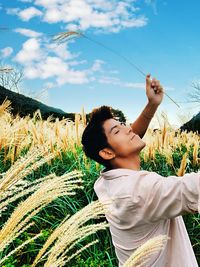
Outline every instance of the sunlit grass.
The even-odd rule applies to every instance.
[[[5,102],[0,108],[0,172],[2,175],[0,182],[0,186],[2,197],[0,203],[2,217],[0,225],[2,231],[20,201],[25,201],[40,188],[39,184],[46,177],[53,174],[57,177],[61,177],[75,170],[79,171],[83,174],[82,181],[83,189],[76,190],[76,195],[63,195],[41,208],[41,210],[34,214],[32,221],[34,225],[24,230],[20,235],[15,237],[6,248],[3,249],[0,255],[1,260],[18,246],[22,246],[23,242],[31,241],[4,261],[3,266],[30,266],[38,254],[40,250],[57,228],[62,225],[63,221],[66,217],[74,215],[89,204],[97,199],[93,189],[93,185],[102,167],[94,162],[86,158],[81,148],[81,136],[86,123],[86,117],[84,113],[75,115],[75,123],[66,119],[53,122],[51,117],[44,121],[39,111],[35,113],[33,118],[28,117],[22,118],[18,116],[13,117],[9,111],[10,107],[10,102]],[[154,131],[149,129],[145,137],[147,145],[141,155],[142,169],[156,171],[164,176],[173,175],[181,175],[186,172],[197,171],[199,168],[200,149],[199,144],[199,134],[176,131],[168,126],[167,122],[165,122],[162,129]],[[68,266],[78,267],[85,266],[117,266],[116,258],[108,229],[96,233],[86,238],[84,243],[77,243],[77,249],[81,250],[88,244],[93,244],[97,238],[101,241],[91,246],[72,259]],[[200,219],[198,215],[189,215],[184,217],[197,259],[200,263]],[[103,223],[101,218],[97,220],[90,219],[90,223]],[[45,259],[37,265],[43,267]],[[21,156],[24,160],[18,160]],[[28,154],[28,150],[33,152]],[[39,148],[43,148],[40,152]]]

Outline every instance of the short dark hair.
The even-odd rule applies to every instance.
[[[85,129],[82,136],[82,141],[83,149],[85,153],[88,157],[105,166],[106,167],[110,167],[109,161],[105,160],[100,156],[99,155],[99,151],[103,149],[103,148],[110,147],[103,127],[103,123],[107,120],[113,118],[114,118],[114,116],[111,110],[111,107],[107,106],[102,106],[98,108],[95,108],[92,112],[90,116],[90,120]]]

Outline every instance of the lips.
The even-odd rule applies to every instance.
[[[136,135],[135,133],[131,138],[131,141]]]

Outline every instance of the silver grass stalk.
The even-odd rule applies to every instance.
[[[38,179],[34,182],[30,182],[22,179],[26,176],[38,168],[42,165],[55,157],[55,153],[49,153],[47,156],[48,150],[41,146],[39,148],[31,149],[29,151],[24,157],[20,157],[14,164],[7,172],[1,174],[2,177],[0,181],[0,217],[2,216],[2,212],[5,211],[8,205],[19,198],[28,194],[34,191],[39,187],[39,183],[44,179],[47,180],[48,177]],[[43,157],[38,161],[38,156]],[[51,177],[51,173],[49,177]]]
[[[102,223],[91,225],[86,229],[86,227],[81,227],[80,231],[78,231],[79,239],[72,244],[71,245],[67,250],[68,252],[78,244],[81,240],[86,238],[88,236],[97,232],[97,231],[106,229],[107,226],[108,228],[108,223],[107,225],[105,221],[104,223]],[[68,262],[73,258],[93,244],[98,242],[98,240],[94,240],[96,241],[89,243],[85,245],[80,249],[75,252],[74,254],[70,254],[65,256],[64,254],[62,255],[58,258],[58,263],[56,260],[56,266],[60,266],[59,263],[60,260],[64,262],[62,263],[66,263]]]
[[[68,252],[78,243],[87,236],[92,234],[109,226],[104,222],[102,223],[83,226],[88,220],[97,218],[104,217],[106,206],[101,204],[98,200],[89,204],[68,219],[63,221],[57,229],[53,232],[44,245],[33,262],[32,267],[36,266],[39,261],[48,255],[47,262],[43,265],[46,267],[52,267],[61,266],[70,260],[80,252],[88,247],[90,245],[83,246],[79,252],[76,252],[72,255]],[[49,248],[54,242],[54,244],[49,250]]]
[[[41,146],[42,147],[37,147],[33,149],[29,150],[27,154],[16,161],[11,167],[3,176],[3,177],[0,181],[0,197],[2,197],[2,194],[6,191],[12,186],[14,185],[20,180],[29,174],[34,170],[35,170],[48,161],[56,156],[55,155],[54,153],[49,153],[47,149]],[[39,160],[38,161],[38,157],[43,157]]]
[[[8,68],[4,67],[5,68],[0,68],[0,72],[3,73],[8,73],[12,71],[13,69],[12,68]]]
[[[94,240],[94,241],[87,243],[85,246],[78,250],[73,254],[69,257],[63,257],[59,258],[57,262],[56,261],[56,266],[63,266],[73,258],[75,257],[83,251],[87,249],[89,247],[97,243],[98,243],[99,240]]]
[[[41,182],[46,181],[53,178],[56,175],[54,174],[50,174],[50,175],[40,178],[34,181],[28,182],[30,181],[19,181],[14,185],[11,187],[10,187],[8,191],[3,192],[1,201],[0,202],[0,218],[1,216],[1,211],[4,211],[10,203],[14,202],[15,201],[21,197],[23,197],[39,189]],[[66,182],[66,184],[70,183],[69,187],[70,186],[74,183],[78,183],[80,181],[78,180],[74,180],[72,181]]]
[[[123,266],[124,267],[145,267],[145,266],[149,259],[151,255],[163,249],[164,247],[164,246],[169,238],[165,235],[159,235],[149,240],[137,249],[135,251],[125,263]]]
[[[53,41],[61,43],[60,42],[66,41],[66,39],[70,40],[71,38],[78,37],[82,36],[82,34],[78,32],[74,31],[70,31],[66,32],[62,32],[55,35],[54,34]]]
[[[82,188],[79,184],[83,181],[79,178],[83,175],[77,171],[72,172],[58,177],[54,174],[50,180],[48,175],[46,180],[42,181],[39,188],[23,202],[21,202],[13,212],[10,217],[0,231],[0,251],[2,251],[17,237],[24,231],[28,229],[32,224],[30,222],[31,218],[35,215],[44,207],[57,198],[61,196],[67,195],[71,195],[75,194],[74,190]]]
[[[59,44],[59,43],[71,40],[71,39],[79,37],[83,37],[104,48],[105,49],[113,53],[121,58],[134,68],[145,77],[146,77],[146,75],[144,71],[140,68],[139,69],[138,65],[132,62],[127,58],[120,54],[116,51],[107,46],[100,42],[90,38],[84,34],[80,32],[74,31],[69,31],[67,32],[61,32],[55,35],[54,34],[53,40]],[[172,99],[164,90],[163,92],[174,104],[180,108],[180,107],[177,102]]]
[[[35,240],[43,234],[41,233],[40,233],[35,236],[25,241],[20,245],[18,246],[8,254],[0,260],[0,264],[1,264],[7,259],[19,250],[23,248],[25,246],[31,242]]]
[[[6,209],[8,205],[15,201],[21,197],[25,196],[35,191],[40,187],[40,183],[47,180],[52,178],[53,176],[54,178],[54,174],[50,174],[50,175],[37,179],[36,180],[31,182],[22,180],[17,182],[6,191],[4,191],[1,195],[0,207],[0,211],[2,211]],[[1,213],[0,215],[1,217]]]
[[[60,262],[66,263],[79,253],[75,251],[74,256],[70,250],[79,242],[83,239],[92,234],[97,232],[98,230],[102,230],[106,228],[107,227],[106,223],[102,223],[100,224],[96,224],[89,227],[91,228],[87,230],[89,231],[83,231],[85,230],[83,226],[81,229],[81,234],[80,231],[70,233],[72,234],[70,235],[75,235],[78,240],[76,241],[75,242],[75,238],[68,239],[68,241],[67,243],[74,243],[68,248],[66,247],[66,242],[63,238],[62,242],[60,239],[60,243],[57,242],[54,246],[50,253],[46,263],[44,265],[45,267],[56,266],[54,267],[58,266],[61,267]],[[86,249],[88,246],[88,244],[87,243],[84,247],[83,245],[82,251]],[[70,253],[67,255],[65,254]]]
[[[6,98],[0,106],[0,116],[3,115],[5,115],[10,112],[12,108],[11,107],[11,101],[6,99],[8,98],[6,96]]]

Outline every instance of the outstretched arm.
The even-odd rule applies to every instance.
[[[141,138],[143,137],[150,123],[150,122],[154,115],[159,105],[162,101],[164,93],[163,94],[163,89],[158,80],[154,79],[151,80],[150,75],[149,73],[146,77],[146,93],[148,100],[148,102],[146,106],[134,123],[131,126],[132,129],[134,133],[138,134]]]

